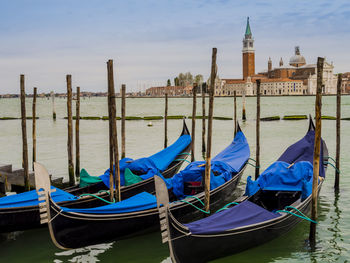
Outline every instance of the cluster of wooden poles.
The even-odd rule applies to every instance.
[[[108,85],[108,105],[109,127],[109,148],[110,170],[110,192],[111,200],[120,201],[120,181],[119,158],[117,134],[115,93],[113,69],[113,60],[107,61]],[[205,196],[205,209],[209,212],[210,196],[210,181],[211,159],[212,133],[214,98],[214,84],[217,72],[216,59],[217,49],[213,47],[212,54],[210,84],[208,88],[209,96],[208,128],[207,135],[207,141],[205,145],[205,96],[202,90],[202,153],[206,155],[204,186]],[[311,219],[317,221],[317,188],[319,177],[319,167],[323,164],[323,160],[320,160],[321,134],[321,114],[324,58],[319,57],[317,63],[317,91],[315,105],[315,117],[316,123],[313,166],[313,177],[312,208]],[[80,88],[77,86],[76,99],[76,123],[75,127],[76,147],[76,167],[74,176],[73,154],[72,97],[72,80],[71,75],[66,75],[67,91],[68,138],[67,144],[69,181],[71,185],[75,184],[76,180],[79,176],[80,170],[79,133],[80,105]],[[23,150],[23,165],[25,177],[25,187],[29,191],[28,154],[26,128],[26,119],[25,98],[24,75],[20,75],[21,101],[22,132]],[[336,165],[334,190],[338,193],[339,189],[340,149],[341,89],[341,76],[339,73],[337,87],[336,152]],[[260,156],[260,81],[258,78],[257,82],[256,141],[256,159],[255,178],[259,178]],[[123,84],[121,88],[121,131],[122,135],[121,142],[121,158],[125,158],[125,85]],[[192,131],[192,150],[191,161],[194,161],[195,143],[196,108],[197,98],[196,91],[198,87],[196,83],[193,88]],[[33,124],[33,162],[36,162],[36,106],[37,88],[34,88],[32,116]],[[168,146],[167,132],[168,95],[165,93],[164,142],[164,148]],[[316,224],[311,222],[310,229],[310,243],[315,245]],[[236,92],[234,92],[234,112],[235,134],[237,129],[237,105]],[[245,120],[245,101],[243,96],[243,106],[242,119]],[[55,120],[56,115],[54,109],[53,117]],[[112,175],[115,170],[115,176]]]

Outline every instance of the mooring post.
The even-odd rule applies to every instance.
[[[205,142],[205,135],[206,129],[205,124],[206,120],[205,119],[205,87],[205,83],[203,83],[202,86],[202,151],[203,159],[205,156],[206,147]]]
[[[77,87],[76,90],[76,116],[75,129],[76,155],[76,164],[75,162],[76,167],[75,172],[77,181],[80,176],[80,135],[79,131],[80,125],[80,87]]]
[[[36,162],[36,103],[37,93],[37,89],[38,88],[34,87],[33,96],[32,113],[32,136],[33,146],[32,159],[32,168],[34,171],[34,162]]]
[[[340,177],[339,179],[340,173],[339,175],[340,167],[340,134],[341,114],[341,90],[342,78],[342,74],[338,74],[337,89],[337,97],[336,122],[336,162],[335,179],[334,188],[337,193],[339,190],[339,183]]]
[[[53,113],[52,117],[53,115],[53,120],[56,120],[56,116],[55,101],[55,94],[52,90],[51,94],[52,102],[52,107]]]
[[[71,75],[66,75],[67,91],[67,99],[68,129],[68,138],[67,142],[68,160],[69,183],[71,186],[75,184],[74,172],[73,155],[73,146],[72,148],[73,141],[73,137],[72,116],[72,86]]]
[[[242,120],[245,121],[246,119],[246,98],[245,89],[243,89],[242,94]]]
[[[193,97],[193,101],[192,118],[192,134],[191,132],[192,139],[191,148],[192,146],[191,153],[191,162],[195,161],[195,133],[196,115],[196,104],[197,104],[196,100],[196,96],[197,90],[196,92],[197,87],[197,83],[194,83],[192,91]]]
[[[315,106],[315,119],[316,123],[315,132],[314,151],[313,162],[313,174],[312,195],[311,218],[315,222],[317,219],[317,205],[318,189],[319,171],[320,165],[323,165],[323,163],[320,164],[320,159],[321,137],[321,118],[322,96],[323,70],[324,62],[324,58],[318,57],[317,64],[317,88]],[[314,248],[316,243],[316,224],[311,222],[310,225],[310,230],[309,239],[311,247]]]
[[[168,107],[168,94],[166,91],[165,96],[165,106],[164,123],[164,148],[168,147],[167,146],[168,139],[167,136],[167,123]]]
[[[108,117],[109,123],[109,159],[110,163],[109,170],[110,168],[109,179],[110,197],[110,201],[113,202],[114,200],[114,183],[113,172],[115,175],[114,162],[114,148],[113,143],[112,122],[112,113],[111,98],[113,95],[111,91],[110,77],[111,79],[110,66],[111,61],[110,59],[107,63],[108,81],[108,98],[107,96],[108,102]]]
[[[116,122],[116,115],[115,90],[114,85],[113,64],[113,60],[109,60],[107,64],[108,78],[109,101],[109,109],[110,117],[109,115],[110,123],[110,151],[113,154],[109,156],[112,160],[110,167],[112,172],[110,174],[110,182],[111,200],[113,197],[113,185],[115,185],[115,198],[117,202],[121,200],[120,185],[120,178],[119,157]],[[115,175],[113,181],[113,162],[115,167]]]
[[[256,161],[255,174],[255,178],[256,180],[259,176],[260,160],[260,88],[261,80],[259,79],[256,80],[257,88],[257,107],[256,126]]]
[[[122,139],[121,142],[121,158],[125,158],[126,153],[125,152],[126,142],[125,135],[125,125],[126,107],[126,85],[124,84],[122,84],[121,89],[121,134]]]
[[[214,95],[215,90],[216,68],[216,61],[217,49],[213,47],[212,54],[212,58],[211,73],[210,77],[209,98],[209,103],[208,124],[207,147],[206,155],[205,178],[205,211],[209,212],[210,208],[210,185],[211,163],[211,154],[212,132],[212,123],[213,117]]]
[[[237,104],[236,91],[234,91],[234,135],[236,135],[237,131]]]
[[[22,166],[24,170],[24,178],[25,188],[28,192],[30,189],[29,177],[28,164],[28,149],[27,140],[26,119],[26,115],[25,98],[26,94],[25,93],[25,79],[24,74],[20,75],[20,89],[21,107],[21,111],[22,141]]]

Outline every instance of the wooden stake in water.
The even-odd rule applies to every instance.
[[[259,78],[257,81],[256,79],[257,89],[257,107],[256,126],[256,163],[255,174],[255,178],[256,180],[259,176],[260,158],[260,86],[261,82]]]
[[[29,179],[28,160],[28,149],[27,140],[26,119],[26,115],[25,98],[26,94],[25,93],[25,79],[24,74],[20,75],[20,88],[21,108],[21,116],[22,136],[22,166],[24,170],[24,182],[25,188],[28,192],[30,189]]]
[[[77,180],[80,176],[80,135],[79,131],[80,127],[80,87],[77,87],[76,94],[76,122],[75,127],[76,151],[76,161],[75,166],[76,164],[75,172],[76,178]]]
[[[122,84],[121,89],[121,134],[122,138],[121,143],[121,158],[125,158],[125,146],[126,142],[125,137],[125,128],[126,104],[126,85],[124,84]]]
[[[202,154],[204,159],[206,149],[205,138],[206,127],[205,126],[205,94],[205,85],[203,82],[202,87]]]
[[[318,57],[317,66],[317,88],[315,106],[315,118],[316,122],[315,133],[314,152],[313,161],[313,173],[312,196],[311,219],[315,221],[317,220],[317,207],[318,187],[319,173],[320,165],[323,165],[323,163],[320,164],[320,159],[321,137],[321,118],[322,96],[323,72],[324,58]],[[316,240],[316,224],[311,222],[310,225],[310,230],[309,239],[311,247],[315,248]]]
[[[336,166],[335,177],[335,181],[334,185],[335,191],[339,191],[339,185],[340,177],[339,179],[340,163],[340,127],[341,121],[340,123],[341,117],[341,90],[342,78],[342,74],[338,74],[337,91],[337,101],[336,120]]]
[[[205,211],[209,212],[210,208],[210,184],[211,162],[211,154],[212,132],[212,123],[213,117],[214,95],[215,84],[216,74],[216,61],[217,49],[213,48],[212,54],[212,58],[211,73],[210,77],[209,100],[209,105],[208,124],[207,147],[206,157],[205,176],[204,186],[205,196],[204,202],[205,204]]]
[[[167,136],[167,123],[168,107],[168,94],[166,91],[165,96],[165,106],[164,123],[164,148],[168,147],[167,146],[168,139]]]
[[[246,101],[245,90],[243,90],[242,93],[242,120],[245,121],[246,119]]]
[[[237,102],[236,95],[236,91],[234,91],[234,135],[236,135],[237,131]]]
[[[69,179],[69,183],[71,186],[75,184],[74,172],[73,155],[73,146],[72,148],[73,141],[73,137],[72,116],[72,86],[71,75],[66,75],[67,91],[67,103],[68,127],[68,139],[67,143],[68,159],[68,167]]]
[[[109,131],[110,143],[110,185],[111,199],[113,199],[114,187],[115,184],[115,198],[117,202],[121,200],[120,189],[120,176],[119,159],[118,142],[117,137],[116,118],[116,114],[115,91],[114,85],[113,64],[113,60],[109,60],[107,63],[108,78],[109,110],[109,119],[110,127]],[[115,175],[113,181],[113,162],[115,167]]]
[[[56,116],[55,103],[55,95],[53,91],[51,92],[52,104],[53,116],[53,120],[56,120]]]
[[[37,89],[38,88],[34,87],[33,96],[32,113],[32,136],[33,144],[32,161],[32,168],[34,171],[34,162],[36,162],[36,105],[37,93]]]
[[[193,95],[193,102],[192,119],[192,134],[191,132],[192,139],[191,148],[192,146],[191,153],[191,162],[195,161],[195,133],[196,115],[196,96],[197,90],[196,92],[197,86],[197,85],[198,84],[194,83],[192,91]]]

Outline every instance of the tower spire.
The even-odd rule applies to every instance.
[[[247,18],[247,22],[246,27],[245,36],[251,36],[252,35],[250,27],[249,18],[248,16]]]

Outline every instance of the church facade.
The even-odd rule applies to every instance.
[[[233,95],[236,90],[236,95],[256,95],[256,80],[260,78],[261,82],[260,88],[263,95],[309,95],[316,94],[317,78],[317,64],[307,64],[305,58],[301,55],[299,47],[295,47],[295,54],[289,59],[289,65],[284,65],[282,58],[279,62],[279,67],[272,68],[272,61],[269,57],[267,70],[255,74],[255,56],[254,41],[248,17],[243,43],[242,56],[242,67],[243,79],[220,79],[218,76],[215,82],[215,96],[228,96]],[[325,61],[323,72],[323,81],[324,85],[323,90],[323,94],[336,94],[337,77],[333,73],[333,64]]]

